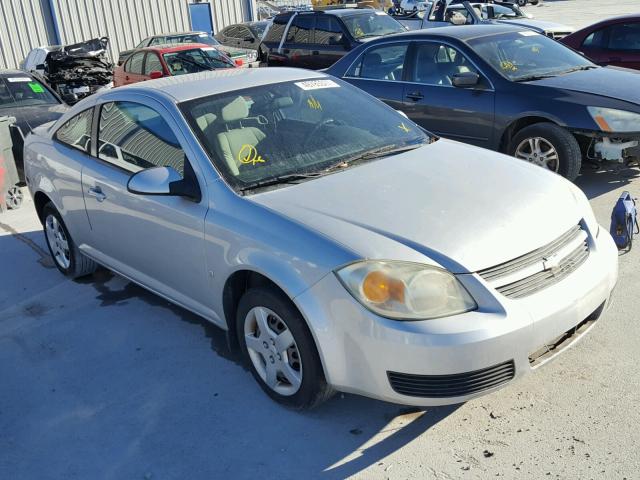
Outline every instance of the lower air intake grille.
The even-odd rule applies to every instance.
[[[418,375],[393,372],[387,372],[390,384],[393,390],[399,394],[416,397],[440,398],[466,396],[499,386],[513,379],[515,374],[514,361],[508,361],[503,363],[479,370],[464,373],[445,375]]]

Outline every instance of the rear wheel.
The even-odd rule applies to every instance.
[[[44,229],[46,242],[52,257],[57,268],[65,275],[71,278],[76,278],[91,274],[97,269],[97,263],[82,254],[77,247],[70,235],[59,213],[52,203],[47,203],[43,209]]]
[[[292,303],[274,288],[253,288],[246,292],[239,302],[236,327],[242,354],[254,377],[266,393],[273,399],[286,406],[298,409],[311,409],[331,397],[332,391],[326,382],[314,341],[302,316]]]
[[[18,209],[22,205],[24,198],[23,194],[20,187],[14,186],[7,191],[5,195],[5,200],[6,204],[9,209]]]
[[[570,180],[574,180],[579,174],[582,156],[579,144],[573,135],[565,129],[552,123],[544,122],[531,125],[520,130],[513,138],[510,144],[509,153],[517,158],[530,162],[559,174]]]

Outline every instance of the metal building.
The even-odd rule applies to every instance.
[[[252,20],[256,11],[256,0],[44,0],[0,0],[0,69],[17,68],[32,48],[38,46],[75,43],[97,37],[109,36],[112,59],[117,59],[119,51],[135,47],[142,39],[153,34],[193,30],[218,31],[227,25]]]

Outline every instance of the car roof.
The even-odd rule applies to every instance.
[[[254,87],[284,82],[312,79],[329,78],[326,74],[309,70],[281,67],[266,67],[257,69],[225,69],[201,72],[193,74],[167,77],[161,79],[128,85],[116,89],[121,91],[128,90],[138,90],[145,93],[156,92],[160,95],[164,94],[169,96],[178,103],[202,97]]]
[[[290,11],[281,13],[276,16],[281,17],[291,16],[295,14],[300,15],[331,15],[339,17],[343,17],[355,15],[364,13],[379,12],[382,14],[383,12],[379,11],[369,8],[333,8],[335,9],[318,10]]]
[[[636,22],[640,21],[640,14],[626,14],[628,15],[623,15],[606,18],[598,22],[581,29],[581,31],[585,31],[589,30],[596,29],[602,26],[618,23],[626,21],[632,21]]]
[[[20,76],[24,76],[33,77],[30,73],[19,70],[7,69],[9,70],[0,70],[0,77],[4,78],[11,77]]]
[[[215,48],[211,46],[206,44],[193,42],[191,43],[169,44],[164,44],[145,47],[138,50],[151,51],[155,51],[159,53],[169,53],[179,51],[188,50],[196,48]]]
[[[387,39],[407,36],[419,38],[422,37],[435,37],[454,38],[465,42],[477,38],[505,33],[510,33],[522,31],[531,31],[530,29],[521,26],[504,24],[488,24],[471,25],[449,26],[427,29],[409,31],[385,36],[381,39]]]
[[[184,32],[173,32],[163,33],[152,35],[148,37],[145,38],[150,39],[148,38],[166,37],[168,36],[173,37],[184,36],[198,34],[208,34],[207,32],[203,31],[188,31]]]

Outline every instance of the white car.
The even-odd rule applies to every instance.
[[[402,0],[400,4],[400,8],[405,12],[427,11],[430,7],[430,3],[426,1],[422,0]]]

